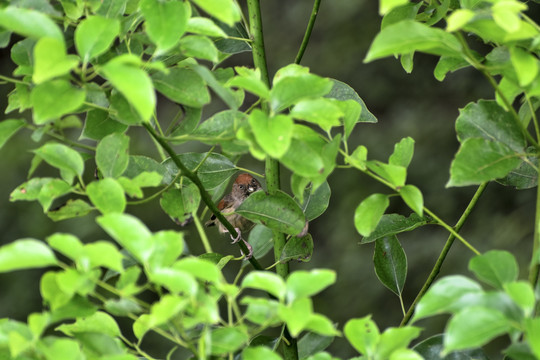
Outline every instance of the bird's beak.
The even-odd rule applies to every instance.
[[[252,185],[248,186],[248,192],[251,193],[252,193],[257,190],[257,187],[255,186],[250,186]]]

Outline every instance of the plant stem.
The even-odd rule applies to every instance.
[[[530,265],[529,276],[529,280],[534,290],[538,282],[540,266],[538,260],[538,253],[540,245],[540,191],[540,187],[537,186],[536,208],[534,230],[533,247]],[[537,156],[540,161],[540,152]]]
[[[318,12],[320,6],[321,0],[315,0],[313,6],[311,15],[302,42],[295,59],[295,64],[300,64],[302,58],[307,47],[312,31]]]
[[[202,200],[228,231],[232,237],[237,237],[238,235],[235,229],[227,220],[219,210],[206,190],[197,175],[188,169],[181,161],[169,144],[159,135],[157,133],[149,123],[143,121],[143,125],[151,135],[169,155],[182,174],[188,178],[198,187]],[[262,270],[263,268],[255,258],[251,257],[249,260],[256,270]],[[239,241],[238,243],[244,254],[248,254],[249,250],[243,241]]]
[[[249,23],[250,33],[253,40],[253,61],[256,68],[260,71],[262,81],[270,88],[270,79],[268,73],[264,43],[261,12],[259,0],[247,0],[247,4],[249,16]],[[265,177],[267,185],[267,189],[270,194],[273,194],[280,190],[280,173],[279,162],[275,159],[267,157],[265,165]],[[298,352],[296,339],[291,336],[286,328],[283,335],[285,339],[282,343],[283,358],[286,360],[298,360]],[[285,245],[285,234],[273,230],[274,248],[274,255],[277,263],[280,259],[282,250]],[[284,279],[288,278],[289,270],[289,265],[287,263],[276,265],[276,273]],[[262,103],[261,106],[264,111],[268,111],[268,107],[266,103]]]
[[[424,284],[402,320],[400,326],[406,325],[410,320],[417,304],[428,290],[436,278],[439,273],[443,263],[456,237],[454,233],[451,233],[448,238],[432,270]],[[487,186],[488,182],[485,182],[479,186],[470,202],[453,229],[457,234],[460,230],[471,213],[483,192]]]

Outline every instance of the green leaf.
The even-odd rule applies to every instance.
[[[347,322],[344,327],[344,333],[346,338],[357,351],[369,358],[373,357],[377,345],[380,339],[380,333],[376,324],[371,320],[371,316],[369,315],[360,319],[352,319]]]
[[[84,252],[87,257],[90,261],[90,268],[98,267],[102,266],[111,269],[120,273],[124,271],[122,264],[123,256],[120,252],[112,243],[104,241],[98,241],[85,245]]]
[[[83,254],[83,245],[81,241],[76,237],[74,235],[61,233],[55,233],[46,239],[50,246],[64,255],[73,260],[79,259]]]
[[[389,12],[393,9],[400,6],[404,5],[408,3],[408,0],[381,0],[379,6],[379,15],[383,15]]]
[[[412,159],[414,151],[414,146],[415,140],[409,137],[407,137],[402,139],[399,143],[396,143],[394,147],[394,151],[389,158],[388,164],[393,165],[401,166],[407,168],[409,165]]]
[[[435,55],[443,55],[460,57],[461,51],[461,45],[455,36],[440,29],[436,28],[432,28],[424,24],[410,20],[405,20],[386,27],[379,32],[372,43],[364,61],[365,62],[370,62],[377,59],[398,54],[407,54],[416,51],[424,52]]]
[[[171,267],[182,253],[184,249],[184,239],[183,234],[172,230],[162,230],[154,234],[152,239],[153,245],[152,253],[148,261],[149,267],[152,269],[167,267]],[[173,268],[180,270],[185,270],[175,264]],[[206,270],[206,272],[210,272],[212,270]]]
[[[120,32],[120,23],[117,19],[107,18],[99,16],[89,16],[80,22],[75,31],[74,38],[76,47],[79,54],[85,63],[98,56],[104,53],[109,49]]]
[[[537,76],[539,72],[539,66],[538,59],[530,53],[516,46],[510,48],[511,57],[511,61],[518,78],[519,84],[520,86],[524,87],[530,84]]]
[[[172,267],[178,270],[184,271],[188,273],[201,280],[213,283],[218,283],[222,281],[222,275],[217,266],[210,261],[194,257],[187,257],[179,260],[174,263]]]
[[[242,360],[280,360],[283,358],[273,350],[269,348],[261,346],[253,347],[250,346],[244,349],[242,353]]]
[[[312,314],[309,318],[309,320],[304,329],[323,335],[330,336],[337,336],[341,334],[339,331],[337,331],[331,320],[325,316],[320,314]]]
[[[39,268],[55,265],[57,264],[56,257],[50,248],[42,242],[31,238],[26,238],[24,239],[20,239],[0,247],[0,272],[8,272],[16,270]]]
[[[401,296],[404,286],[407,274],[407,257],[396,236],[395,235],[382,238],[376,240],[374,254],[373,258],[376,274],[381,283],[393,292],[398,296]]]
[[[363,244],[372,242],[380,238],[391,235],[398,234],[402,232],[411,231],[419,227],[432,223],[432,221],[424,217],[419,217],[415,212],[408,217],[397,214],[389,214],[383,215],[379,223],[370,235],[362,238],[361,243]]]
[[[272,195],[268,195],[263,191],[258,191],[249,196],[236,210],[236,213],[254,222],[262,224],[272,229],[289,234],[294,235],[301,233],[305,225],[306,220],[303,211],[293,199],[286,193],[279,191]]]
[[[479,284],[463,276],[457,275],[448,276],[434,283],[417,305],[413,318],[411,323],[423,318],[437,314],[449,312],[460,298],[472,294],[478,294],[482,293],[482,289]]]
[[[77,341],[71,339],[63,338],[55,338],[43,344],[40,348],[44,355],[45,355],[45,359],[50,360],[56,359],[69,360],[77,360],[82,358],[83,354],[81,353],[81,349]]]
[[[193,2],[202,9],[210,15],[230,26],[239,21],[240,21],[241,17],[240,9],[237,7],[236,3],[231,0],[194,0]]]
[[[238,75],[230,79],[226,85],[240,88],[250,92],[264,99],[268,99],[270,95],[269,89],[265,83],[261,79],[260,69],[251,69],[244,67],[235,67],[235,71],[236,71]]]
[[[447,24],[446,31],[453,32],[461,29],[465,25],[472,19],[473,19],[475,15],[474,11],[467,9],[457,9],[450,14],[447,19]]]
[[[363,236],[368,236],[375,230],[385,211],[389,204],[388,196],[381,194],[372,194],[361,202],[355,210],[354,219],[355,226],[358,232]]]
[[[469,261],[469,270],[475,273],[478,279],[499,289],[503,289],[504,284],[516,281],[519,273],[517,261],[511,253],[504,251],[492,250],[480,255],[476,256]]]
[[[301,298],[313,296],[336,282],[336,275],[335,271],[324,269],[314,269],[308,272],[300,270],[290,274],[286,281],[286,297],[288,302],[291,303],[296,300]]]
[[[343,101],[352,100],[358,103],[361,107],[361,111],[360,115],[359,122],[363,122],[376,123],[377,121],[376,117],[368,110],[364,102],[353,88],[346,84],[342,82],[335,79],[330,79],[332,82],[332,87],[330,91],[324,96],[326,97],[335,99]]]
[[[199,108],[210,102],[210,95],[203,79],[196,73],[190,69],[182,68],[171,68],[168,73],[158,72],[152,75],[153,82],[157,90],[172,101],[191,107]]]
[[[507,33],[513,33],[519,30],[520,26],[520,22],[519,12],[527,9],[527,5],[523,3],[515,1],[501,1],[496,3],[492,7],[493,19],[497,25],[504,29]]]
[[[227,35],[221,28],[214,23],[211,19],[203,17],[197,17],[193,16],[188,21],[187,28],[187,32],[203,35],[214,37],[226,37]]]
[[[535,298],[534,291],[532,287],[529,282],[523,281],[515,281],[513,282],[509,282],[504,284],[504,289],[507,294],[511,297],[514,302],[520,306],[526,316],[530,316],[534,308],[535,302]]]
[[[518,167],[508,173],[508,175],[503,178],[497,180],[497,182],[503,185],[508,186],[512,186],[519,190],[532,188],[537,186],[538,182],[538,173],[536,169],[538,168],[538,158],[535,156],[530,156],[523,159]]]
[[[185,56],[192,57],[199,59],[209,60],[215,63],[219,61],[218,55],[218,51],[214,44],[215,43],[206,36],[194,35],[183,37],[180,41],[180,48],[182,52]]]
[[[66,114],[77,110],[83,103],[85,99],[85,91],[71,86],[68,80],[58,79],[45,82],[38,85],[33,88],[30,94],[31,102],[34,108],[33,116],[34,122],[38,125],[44,124],[48,121],[56,119]]]
[[[533,319],[526,319],[525,326],[525,333],[530,347],[532,351],[537,358],[540,357],[540,318],[535,318]]]
[[[54,38],[60,41],[63,41],[63,36],[61,31],[54,21],[44,14],[38,11],[30,9],[22,8],[15,6],[9,6],[0,10],[0,23],[2,27],[24,36],[38,39],[44,37],[49,37]]]
[[[325,336],[310,332],[307,332],[303,337],[298,340],[298,355],[299,359],[305,359],[310,356],[326,349],[333,341],[334,337],[332,336]]]
[[[64,42],[55,38],[44,37],[37,42],[34,48],[34,66],[33,81],[38,84],[55,77],[67,74],[78,64],[78,60],[76,58],[67,56]]]
[[[302,237],[293,237],[287,241],[282,251],[280,258],[280,262],[286,262],[292,260],[296,260],[306,262],[310,261],[313,253],[313,248],[314,248],[312,236],[308,234]]]
[[[8,119],[0,121],[0,150],[8,140],[20,129],[25,125],[25,121],[16,119]]]
[[[285,287],[285,283],[282,278],[278,275],[274,273],[263,271],[251,271],[243,280],[241,286],[243,288],[251,288],[265,291],[279,299],[282,300],[284,299],[286,290]]]
[[[65,334],[72,336],[77,333],[91,332],[102,333],[112,337],[115,337],[121,334],[119,327],[113,317],[103,312],[99,311],[90,316],[77,319],[75,323],[71,324],[63,324],[56,328]]]
[[[399,328],[389,328],[384,331],[380,338],[380,341],[377,348],[377,355],[382,359],[394,359],[393,353],[398,350],[407,348],[412,340],[418,337],[422,329],[417,327],[407,326]],[[412,359],[407,357],[403,359],[412,360]]]
[[[306,328],[313,315],[313,310],[312,299],[305,297],[296,300],[288,305],[280,304],[278,311],[279,318],[286,323],[291,336],[296,337],[300,334],[300,332]]]
[[[520,164],[520,159],[515,151],[503,143],[491,141],[479,138],[468,138],[462,144],[451,165],[450,174],[450,179],[446,186],[463,186],[477,184],[503,177]]]
[[[443,81],[445,78],[448,72],[453,72],[460,69],[470,66],[470,64],[464,59],[455,57],[441,56],[434,70],[434,77],[439,81]]]
[[[273,111],[280,111],[294,104],[303,99],[308,98],[322,96],[326,95],[332,88],[332,83],[329,79],[320,77],[309,73],[307,68],[302,67],[298,65],[293,64],[285,67],[279,70],[274,77],[273,82],[273,86],[270,92],[270,103]]]
[[[511,329],[510,321],[499,311],[489,308],[478,306],[466,307],[449,320],[446,330],[444,340],[444,349],[443,354],[451,351],[481,347],[496,337],[507,332]]]
[[[137,111],[144,121],[148,121],[153,113],[156,102],[156,96],[150,78],[146,72],[136,66],[141,62],[135,55],[125,54],[116,57],[105,64],[99,71],[108,80],[109,80],[116,89],[125,96],[128,101]]]
[[[258,259],[266,255],[269,251],[273,249],[273,233],[271,229],[262,225],[255,225],[249,233],[248,241],[253,249],[253,256]]]
[[[84,170],[84,163],[81,155],[76,151],[62,144],[50,142],[35,150],[34,153],[50,165],[59,169],[64,172],[69,174],[71,178],[76,175],[81,177]]]
[[[405,186],[406,179],[407,173],[407,169],[403,166],[388,164],[375,160],[371,160],[366,162],[368,169],[372,171],[397,187],[401,187]]]
[[[115,240],[127,250],[139,261],[144,263],[148,260],[152,253],[153,246],[152,235],[146,226],[138,219],[131,215],[116,213],[109,213],[97,218],[98,224]]]
[[[333,127],[341,125],[340,118],[344,117],[344,114],[339,106],[335,102],[325,98],[318,98],[314,99],[305,99],[298,101],[289,114],[294,118],[307,121],[316,124],[322,128],[327,134],[331,129]]]
[[[331,194],[331,189],[326,180],[322,185],[318,187],[315,191],[311,188],[306,189],[303,195],[303,201],[301,205],[302,209],[304,212],[308,221],[311,221],[324,213],[328,207]]]
[[[279,158],[286,153],[292,140],[293,128],[294,123],[291,117],[286,115],[278,115],[270,117],[262,111],[258,109],[254,109],[251,113],[248,119],[252,130],[259,145],[268,155],[275,158]]]
[[[234,352],[239,349],[245,344],[249,341],[249,337],[246,331],[239,327],[231,327],[227,328],[218,328],[213,330],[210,334],[210,341],[211,347],[210,351],[212,355],[220,355]],[[199,2],[200,0],[196,1]]]
[[[494,100],[480,100],[476,103],[470,103],[464,108],[460,110],[460,114],[456,122],[456,131],[460,142],[462,143],[469,138],[482,138],[493,141],[503,143],[516,152],[523,152],[526,142],[520,127],[515,122],[511,114],[503,109]]]
[[[116,178],[123,174],[126,169],[127,169],[129,161],[129,142],[130,138],[122,133],[115,132],[103,138],[98,144],[96,152],[96,163],[101,174],[105,177],[111,177]]]
[[[402,198],[405,202],[414,212],[420,216],[423,216],[423,208],[424,204],[423,200],[423,196],[420,190],[416,186],[412,185],[406,185],[399,189],[399,193]]]
[[[444,337],[443,333],[438,335],[435,335],[424,340],[414,346],[413,350],[420,354],[425,359],[439,360],[443,360],[441,354],[443,350],[443,341]],[[462,360],[468,360],[472,359],[483,360],[488,360],[489,358],[484,354],[483,349],[478,349],[464,350],[452,352],[443,359]]]
[[[201,65],[191,64],[189,68],[197,73],[216,94],[226,103],[229,108],[236,111],[241,104],[243,100],[238,100],[232,90],[226,87],[216,79],[215,73],[211,71],[207,68]]]
[[[80,199],[72,200],[70,199],[64,204],[60,207],[52,211],[47,212],[47,216],[54,221],[59,221],[75,217],[80,217],[84,216],[94,209],[94,208],[84,201]]]
[[[104,214],[113,213],[121,213],[125,210],[126,204],[126,200],[122,186],[114,178],[105,178],[105,179],[92,182],[88,185],[86,191],[89,198],[99,211]]]
[[[188,20],[191,14],[191,9],[188,3],[182,2],[163,2],[156,0],[142,0],[140,3],[140,9],[145,19],[145,26],[146,32],[153,43],[157,45],[157,54],[165,52],[175,46],[187,28]]]

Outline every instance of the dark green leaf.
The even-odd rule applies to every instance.
[[[397,214],[389,214],[383,215],[378,225],[369,236],[362,238],[361,243],[369,243],[386,236],[398,234],[402,232],[411,231],[419,227],[432,223],[432,221],[425,217],[420,217],[414,213],[407,217]]]
[[[298,340],[298,359],[305,359],[310,356],[324,350],[333,342],[334,338],[333,336],[325,336],[310,332],[307,332],[303,337]]]
[[[401,297],[407,274],[407,260],[406,255],[397,238],[395,235],[378,239],[375,244],[375,249],[373,258],[376,274],[380,281],[389,289],[397,295]]]
[[[304,200],[301,206],[305,214],[308,221],[310,221],[318,217],[324,213],[328,207],[331,194],[331,189],[327,182],[325,182],[314,191],[310,188],[305,190],[303,196]]]
[[[122,133],[127,130],[128,126],[114,120],[110,117],[108,112],[103,110],[96,109],[88,111],[85,121],[83,130],[80,138],[86,138],[96,140],[101,140],[106,136],[112,133]]]
[[[216,78],[213,72],[212,72],[207,68],[203,66],[199,65],[191,65],[190,68],[196,72],[206,83],[227,105],[230,109],[235,110],[240,106],[242,101],[238,101],[231,89],[227,88],[220,83]]]
[[[289,234],[294,235],[298,234],[303,230],[306,220],[303,211],[293,199],[285,193],[280,191],[272,195],[268,195],[263,191],[258,191],[248,197],[235,212],[250,220],[264,225],[272,229]]]
[[[481,138],[502,143],[506,145],[516,152],[523,152],[526,144],[523,134],[520,128],[516,123],[511,114],[503,109],[494,101],[481,100],[476,103],[470,103],[464,108],[460,110],[460,114],[456,122],[456,129],[459,141],[463,143],[467,138]]]
[[[536,156],[527,157],[527,160],[522,160],[519,166],[513,170],[508,173],[508,175],[503,178],[497,180],[497,182],[506,186],[512,186],[519,190],[532,188],[537,186],[538,182],[538,173],[536,169],[538,168],[538,159]]]
[[[442,56],[439,60],[434,70],[434,76],[437,80],[442,81],[444,80],[448,72],[453,72],[462,68],[468,67],[470,65],[465,59],[457,57],[452,57]]]
[[[28,238],[26,239],[20,239],[6,245],[0,247],[0,272],[8,272],[16,270],[38,268],[56,265],[57,261],[55,256],[51,249],[47,245],[40,241]]]
[[[414,346],[413,350],[420,354],[424,359],[435,360],[469,360],[473,359],[482,360],[490,360],[483,351],[482,349],[475,349],[458,351],[452,352],[444,357],[441,355],[443,348],[443,343],[444,335],[440,334],[441,335],[435,335],[422,341]]]
[[[300,238],[298,237],[293,237],[288,240],[283,248],[280,259],[282,263],[292,260],[296,260],[306,262],[310,261],[313,251],[313,240],[311,235],[308,234]]]
[[[480,138],[468,138],[462,144],[452,163],[450,171],[450,179],[447,186],[462,186],[478,184],[506,176],[512,170],[520,164],[520,159],[517,153],[505,144]]]
[[[158,72],[151,76],[157,90],[170,99],[178,103],[192,107],[199,108],[206,104],[210,101],[210,96],[207,88],[202,78],[196,73],[190,69],[182,68],[171,68],[168,73]]]
[[[478,279],[498,289],[502,290],[505,284],[517,280],[519,272],[517,261],[511,253],[504,251],[492,250],[480,255],[476,256],[469,261],[469,270],[475,273]]]
[[[126,169],[127,169],[129,161],[129,137],[121,133],[115,132],[103,138],[98,144],[96,152],[96,163],[101,173],[105,177],[111,177],[116,178],[123,174]]]
[[[155,172],[164,177],[168,170],[164,166],[153,159],[148,157],[137,155],[129,155],[129,161],[128,166],[123,175],[129,178],[133,179],[142,173],[147,172]]]
[[[372,194],[361,202],[355,210],[354,221],[357,231],[363,236],[369,236],[374,231],[381,219],[389,204],[388,196],[381,194]]]
[[[257,225],[250,231],[248,240],[253,249],[253,257],[259,259],[266,255],[273,247],[273,233],[271,229],[262,225]]]

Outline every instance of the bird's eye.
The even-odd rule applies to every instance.
[[[242,190],[244,190],[245,186],[244,188],[244,185],[240,184],[242,185],[239,185],[239,188]]]

